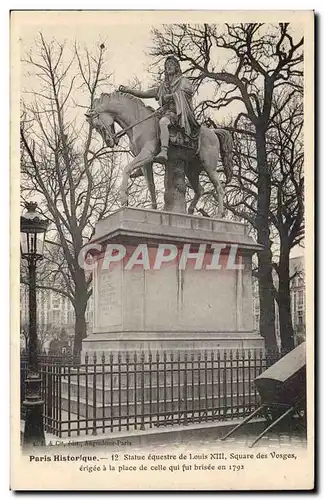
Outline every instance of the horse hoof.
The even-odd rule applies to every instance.
[[[161,153],[156,156],[153,161],[162,165],[166,165],[168,161],[168,158],[166,154]]]
[[[188,214],[192,215],[194,212],[194,208],[190,208],[189,206],[188,213]]]

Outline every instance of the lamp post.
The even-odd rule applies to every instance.
[[[37,261],[42,259],[43,255],[45,235],[49,222],[45,219],[41,219],[41,215],[37,211],[37,203],[31,202],[25,204],[27,211],[20,217],[21,247],[21,257],[27,260],[28,264],[29,288],[29,328],[28,351],[28,363],[27,376],[25,382],[25,396],[24,405],[26,409],[24,437],[23,445],[24,447],[32,445],[40,446],[45,445],[45,440],[42,411],[43,411],[43,402],[41,396],[41,378],[39,373],[38,360],[38,349],[36,323],[36,267]]]

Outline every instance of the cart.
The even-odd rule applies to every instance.
[[[249,447],[251,448],[266,434],[283,420],[290,416],[296,415],[301,417],[306,415],[306,342],[304,342],[284,356],[261,374],[254,381],[261,400],[261,405],[223,437],[220,440],[225,440],[259,414],[263,414],[266,419],[266,427],[258,437],[253,442]]]

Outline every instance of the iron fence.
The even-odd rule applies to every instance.
[[[262,350],[218,350],[214,351],[191,353],[120,353],[91,357],[86,354],[83,360],[76,364],[71,357],[41,355],[39,360],[42,383],[42,395],[44,402],[44,425],[46,431],[59,437],[68,437],[135,429],[140,429],[233,419],[248,416],[258,405],[258,396],[253,381],[267,366],[267,360]],[[27,369],[27,355],[21,354],[21,380],[24,381]]]

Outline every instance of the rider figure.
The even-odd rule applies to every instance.
[[[120,86],[119,90],[141,98],[156,98],[159,102],[160,106],[163,106],[159,122],[160,132],[161,150],[155,159],[156,162],[166,163],[168,156],[169,134],[169,128],[171,125],[181,127],[186,134],[191,137],[193,133],[199,126],[194,115],[192,100],[194,89],[189,79],[183,76],[181,70],[178,60],[173,55],[166,58],[164,69],[164,79],[159,86],[151,88],[146,91],[133,90],[124,86]]]

